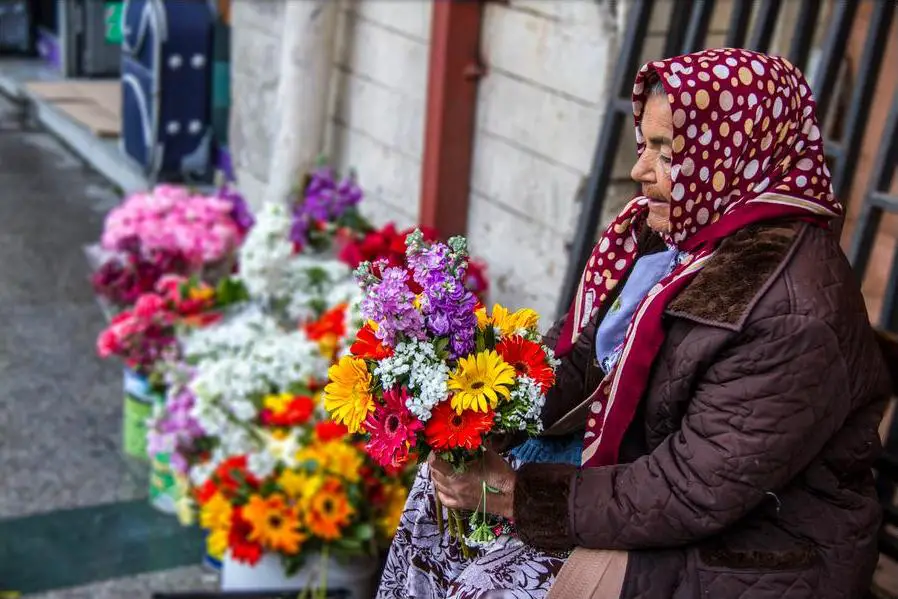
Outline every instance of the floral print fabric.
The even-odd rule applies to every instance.
[[[449,541],[448,532],[440,535],[435,518],[434,492],[427,465],[422,465],[412,488],[387,560],[376,599],[543,599],[547,594],[565,560],[564,556],[546,554],[524,544],[519,539],[508,536],[501,537],[487,552],[480,551],[475,559],[467,560],[462,557],[456,541]]]

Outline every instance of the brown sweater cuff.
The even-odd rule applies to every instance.
[[[513,498],[513,511],[515,526],[521,539],[529,545],[546,551],[560,551],[572,549],[575,545],[570,525],[569,496],[571,491],[572,477],[577,473],[577,466],[566,464],[530,463],[523,465],[517,472]]]

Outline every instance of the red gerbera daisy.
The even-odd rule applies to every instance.
[[[257,564],[261,558],[263,551],[263,547],[258,543],[249,540],[249,535],[252,531],[252,527],[251,523],[244,519],[242,513],[243,507],[238,507],[233,510],[231,525],[228,537],[228,546],[232,557],[235,561],[252,565]]]
[[[540,344],[534,342],[519,336],[513,336],[505,339],[496,346],[497,353],[509,364],[515,368],[517,375],[529,377],[541,386],[544,393],[555,383],[555,376],[554,372],[547,362],[546,356]]]
[[[407,462],[409,449],[415,445],[417,432],[422,428],[422,423],[406,408],[406,402],[408,395],[405,388],[399,389],[393,388],[383,394],[384,404],[377,407],[374,413],[369,414],[364,424],[371,436],[366,448],[369,454],[376,462],[386,467],[391,466],[396,467]]]
[[[293,397],[282,411],[276,412],[267,408],[262,410],[260,417],[263,424],[272,426],[285,427],[299,426],[305,424],[314,412],[315,406],[314,400],[307,396],[299,395]]]
[[[315,433],[318,440],[323,443],[333,440],[341,438],[348,434],[348,430],[346,426],[342,424],[330,421],[324,421],[315,425]]]
[[[247,471],[247,460],[246,456],[235,456],[227,459],[220,464],[216,470],[213,478],[218,484],[219,489],[226,497],[230,497],[237,492],[244,482],[253,487],[258,486],[258,480],[251,474]]]
[[[426,424],[425,433],[428,443],[436,450],[447,450],[460,447],[470,450],[476,449],[482,445],[482,435],[492,430],[494,413],[490,410],[483,412],[476,412],[472,410],[463,410],[460,414],[451,407],[451,403],[447,400],[440,403],[432,410],[431,417]]]
[[[393,350],[383,345],[380,339],[377,338],[374,329],[367,322],[358,332],[355,342],[351,345],[350,350],[351,354],[356,357],[368,360],[382,360],[393,355]]]

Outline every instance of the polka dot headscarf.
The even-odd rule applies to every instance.
[[[649,94],[647,80],[656,76],[665,89],[673,117],[670,230],[666,241],[686,254],[674,272],[658,284],[643,301],[632,320],[620,361],[595,393],[587,428],[583,465],[599,465],[616,461],[618,443],[638,404],[655,355],[664,338],[660,319],[666,305],[701,269],[721,240],[749,224],[779,218],[803,219],[825,226],[844,211],[832,192],[830,174],[824,162],[823,142],[809,85],[799,70],[786,60],[746,50],[723,48],[703,51],[643,65],[635,79],[633,101],[638,153],[646,148],[638,126]],[[608,226],[588,262],[555,352],[565,355],[629,271],[638,255],[636,232],[648,214],[648,199],[637,195]]]

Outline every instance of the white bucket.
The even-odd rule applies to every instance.
[[[345,590],[349,592],[348,599],[370,599],[374,596],[376,582],[374,578],[378,570],[378,559],[367,556],[360,556],[352,558],[349,563],[342,563],[332,557],[323,562],[320,554],[310,554],[301,569],[292,576],[287,576],[280,558],[277,554],[269,553],[264,554],[259,562],[253,566],[235,561],[227,553],[222,561],[221,591],[300,591],[310,587],[318,588],[322,579],[321,566],[327,564],[327,588],[331,590]]]

